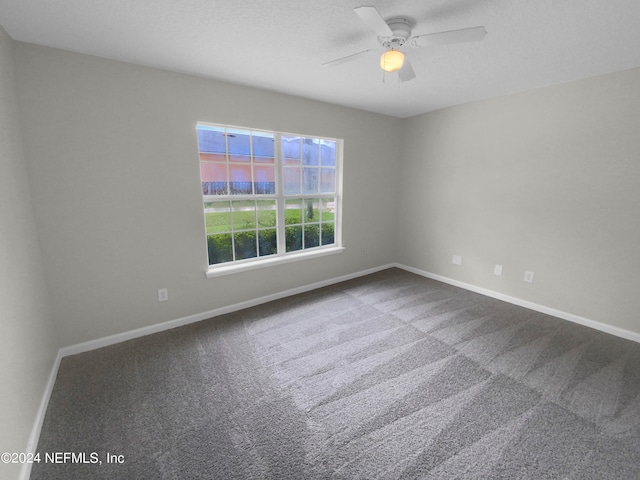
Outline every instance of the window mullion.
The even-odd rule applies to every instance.
[[[230,217],[230,229],[231,241],[232,249],[233,261],[236,261],[236,257],[237,257],[236,253],[235,230],[235,225],[234,227],[235,221],[235,215],[233,209],[233,205],[232,201],[229,201]]]
[[[226,191],[227,195],[231,195],[231,185],[230,164],[228,151],[229,149],[229,145],[228,139],[227,130],[225,127],[224,131],[225,153],[225,158],[226,180]],[[234,255],[234,261],[235,259],[235,253]]]
[[[277,254],[283,254],[286,252],[285,233],[285,202],[283,193],[284,191],[284,184],[282,158],[282,135],[279,133],[274,133],[274,154],[276,181],[276,192],[277,198],[276,202],[277,248]]]

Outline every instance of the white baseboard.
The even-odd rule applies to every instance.
[[[53,389],[62,357],[61,351],[58,351],[57,355],[54,361],[45,389],[44,393],[39,406],[25,452],[31,453],[35,453],[38,443],[46,412]],[[24,463],[20,471],[19,478],[21,480],[29,480],[32,467],[32,463]]]
[[[640,333],[635,332],[599,322],[590,319],[566,312],[507,295],[477,286],[418,269],[401,264],[395,263],[393,266],[425,277],[455,286],[506,302],[566,320],[626,339],[640,343]]]
[[[144,336],[197,322],[221,315],[237,311],[287,297],[356,278],[370,274],[393,267],[395,265],[389,264],[370,269],[314,283],[231,305],[173,320],[168,321],[113,335],[61,348],[59,357],[63,357],[85,352]]]
[[[394,267],[487,296],[576,323],[640,343],[640,334],[582,317],[487,289],[398,263],[393,263],[307,285],[227,306],[165,322],[61,348],[58,355],[59,359],[71,355],[77,354],[159,332],[175,328],[276,300],[370,274],[389,268]]]

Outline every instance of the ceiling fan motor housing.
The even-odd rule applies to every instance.
[[[411,28],[409,20],[405,18],[395,18],[389,20],[386,22],[393,34],[391,37],[379,37],[380,43],[386,48],[398,48],[404,45],[411,36]]]

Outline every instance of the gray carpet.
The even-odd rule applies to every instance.
[[[37,447],[40,452],[87,452],[96,452],[103,464],[44,463],[34,464],[31,479],[596,479],[640,479],[640,345],[568,322],[392,268],[376,274],[202,322],[63,359]],[[106,452],[125,456],[122,464],[105,464]]]

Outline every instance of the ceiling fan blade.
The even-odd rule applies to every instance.
[[[322,66],[331,67],[339,65],[356,60],[377,49],[369,49],[363,51],[346,56],[338,59],[323,63]]]
[[[484,26],[478,26],[464,29],[421,35],[412,37],[410,41],[410,45],[417,48],[442,45],[460,43],[480,41],[484,38],[487,32]]]
[[[415,71],[414,71],[409,59],[405,57],[402,68],[398,72],[400,82],[405,82],[411,80],[416,77]]]
[[[392,31],[375,7],[371,6],[362,6],[354,8],[354,12],[379,36],[384,37],[388,37],[393,35]]]

